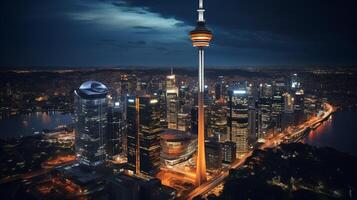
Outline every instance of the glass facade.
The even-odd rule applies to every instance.
[[[161,129],[160,126],[160,120],[159,105],[158,100],[150,96],[142,96],[140,97],[132,98],[128,98],[127,118],[128,122],[128,141],[128,164],[130,168],[136,171],[136,167],[138,167],[141,173],[148,175],[152,175],[156,174],[159,170],[160,164],[160,136],[159,134]]]
[[[249,114],[248,113],[248,97],[246,87],[246,85],[242,84],[229,90],[229,104],[228,106],[229,110],[227,120],[228,125],[228,129],[230,136],[230,140],[236,143],[236,150],[237,154],[241,154],[248,151],[248,118]]]
[[[94,81],[89,81],[82,84],[80,88],[74,92],[75,100],[74,107],[75,105],[75,120],[76,124],[75,133],[75,147],[76,155],[80,163],[87,165],[94,166],[103,162],[106,157],[106,144],[107,122],[107,117],[108,101],[107,97],[108,89],[101,83]]]

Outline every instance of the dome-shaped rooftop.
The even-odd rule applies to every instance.
[[[86,81],[80,86],[78,90],[78,94],[83,97],[96,98],[100,98],[105,97],[108,93],[108,89],[104,84],[97,81]]]

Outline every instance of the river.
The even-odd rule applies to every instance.
[[[68,125],[72,123],[72,118],[71,114],[67,113],[55,112],[34,112],[36,113],[14,115],[6,117],[0,120],[0,138],[4,139],[8,138],[12,138],[31,135],[36,132],[40,132],[45,129],[53,129],[59,126],[64,125]]]
[[[331,115],[331,117],[320,126],[316,129],[310,132],[304,140],[305,143],[315,146],[320,147],[329,146],[327,147],[332,147],[338,150],[352,155],[357,156],[357,110],[342,110],[336,112]]]

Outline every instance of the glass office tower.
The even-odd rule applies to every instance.
[[[128,138],[128,162],[129,168],[133,170],[137,174],[142,173],[146,175],[155,175],[159,171],[160,163],[160,136],[159,134],[161,130],[160,125],[160,113],[158,100],[156,98],[146,95],[148,96],[132,97],[128,98],[127,110],[128,130],[127,136]]]
[[[102,163],[106,157],[106,144],[107,120],[108,98],[107,100],[108,88],[103,84],[96,81],[87,81],[81,85],[78,89],[74,91],[75,120],[76,124],[75,133],[75,149],[77,158],[80,163],[91,166],[95,166]]]
[[[244,84],[231,88],[228,92],[229,97],[228,108],[229,110],[227,114],[227,120],[228,130],[230,137],[230,141],[236,142],[236,151],[238,155],[244,153],[248,151],[248,124],[249,120],[248,109],[248,98],[246,86]]]

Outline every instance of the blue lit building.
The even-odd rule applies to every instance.
[[[74,91],[74,100],[75,120],[76,124],[75,131],[75,149],[77,158],[81,164],[92,166],[95,166],[102,163],[106,158],[106,138],[108,118],[107,119],[108,104],[108,100],[107,96],[108,92],[108,88],[102,83],[95,81],[87,81],[81,85],[78,89]]]

